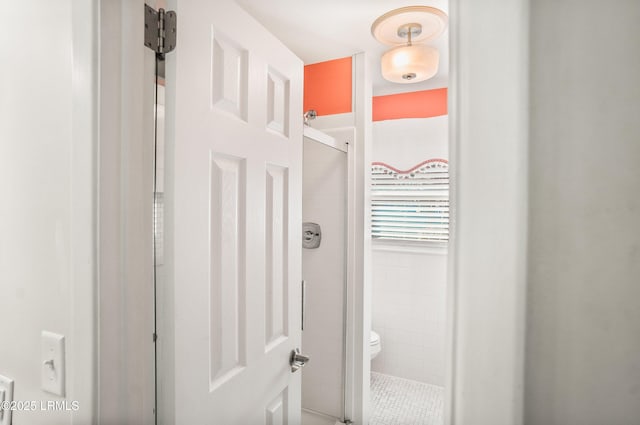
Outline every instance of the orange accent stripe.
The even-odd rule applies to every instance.
[[[373,121],[377,121],[407,118],[426,118],[445,115],[447,114],[447,88],[440,88],[442,89],[429,90],[373,97]]]
[[[316,110],[319,116],[352,112],[352,57],[343,58],[304,66],[304,97],[303,106],[304,112],[312,109]]]

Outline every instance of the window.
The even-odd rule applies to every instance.
[[[449,237],[449,184],[448,161],[443,159],[429,159],[406,171],[399,170],[385,163],[377,162],[372,163],[372,237],[376,240],[412,241],[446,243]]]

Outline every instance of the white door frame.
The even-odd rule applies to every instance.
[[[370,340],[371,318],[371,236],[370,213],[370,174],[372,135],[372,86],[367,57],[364,53],[353,55],[353,121],[355,129],[355,140],[348,153],[348,241],[347,290],[346,363],[346,397],[345,414],[356,424],[367,424],[369,420],[370,406]]]
[[[98,1],[71,0],[71,6],[73,75],[72,80],[72,183],[72,229],[71,238],[73,273],[71,277],[71,300],[72,310],[71,337],[67,347],[68,361],[72,358],[72,364],[66,369],[73,372],[67,378],[67,398],[78,402],[81,408],[72,414],[72,423],[96,423],[98,404],[98,318],[99,264],[98,251],[99,237],[98,233],[99,209],[97,202],[99,187],[97,168],[100,141],[98,111],[100,99],[99,86],[99,40]]]
[[[526,233],[528,106],[528,0],[450,0],[451,71],[449,91],[452,225],[451,230],[449,280],[449,360],[446,387],[446,425],[517,425],[522,424],[525,303]],[[134,135],[147,135],[146,106],[138,101],[146,96],[139,83],[144,71],[144,60],[119,64],[117,73],[101,64],[100,127],[100,197],[104,199],[106,189],[123,190],[126,186],[110,187],[107,182],[120,181],[121,166],[132,166],[120,152],[104,157],[102,152],[115,141],[119,144]],[[351,402],[347,408],[356,424],[367,423],[368,407],[370,296],[370,264],[366,253],[358,252],[355,259],[351,313],[363,318],[348,334],[352,350]],[[357,181],[349,184],[360,193],[355,211],[365,222],[354,228],[353,236],[359,248],[371,250],[368,235],[368,196],[366,191],[367,151],[356,159]],[[132,244],[133,234],[120,234],[125,240],[117,246],[104,246],[105,240],[100,240],[100,258],[103,265],[109,260],[118,263],[125,253],[143,258],[148,255],[151,243]],[[128,58],[141,42],[140,32],[122,30],[120,43],[101,40],[102,49],[108,46],[110,58]],[[100,25],[101,34],[117,28],[130,28],[127,13],[102,14]],[[357,143],[371,137],[366,128],[371,116],[370,104],[356,110]],[[356,56],[356,91],[365,98],[371,94],[364,62]],[[99,308],[102,312],[117,311],[132,300],[105,298],[100,295]],[[119,226],[112,205],[101,201],[98,206],[101,225],[111,216],[113,226]],[[121,327],[120,341],[134,340],[142,325]],[[98,356],[100,369],[106,371],[108,363],[104,355],[111,348],[100,343]],[[124,99],[134,97],[135,103],[113,103],[113,97],[104,95],[115,89]],[[132,3],[122,0],[119,5],[142,9],[143,1]],[[143,175],[127,175],[139,184],[145,184]],[[104,406],[105,397],[115,397],[100,391],[98,405]],[[118,406],[122,419],[126,417],[129,406]],[[126,205],[120,205],[119,214],[131,214]],[[111,128],[113,138],[105,137],[103,130]],[[108,283],[100,278],[100,294]],[[486,203],[488,186],[493,203]],[[122,72],[122,65],[129,65],[129,72]],[[357,369],[357,358],[362,359],[362,367]],[[102,314],[101,331],[107,318]],[[143,260],[138,267],[149,267]],[[134,116],[140,119],[121,119]]]
[[[529,0],[450,0],[450,83],[449,92],[451,211],[451,235],[449,247],[447,376],[445,386],[445,425],[520,425],[523,421],[523,380],[525,317],[527,217],[528,77]]]
[[[143,45],[144,1],[117,0],[113,1],[96,1],[99,7],[100,67],[99,143],[98,178],[99,182],[98,209],[99,213],[98,332],[97,423],[132,423],[150,425],[154,423],[153,307],[153,223],[154,91],[154,54]],[[154,4],[156,0],[147,0],[145,3]]]

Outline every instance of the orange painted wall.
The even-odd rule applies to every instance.
[[[442,89],[429,90],[373,97],[373,121],[377,121],[407,118],[428,118],[447,114],[447,88],[440,88]]]
[[[348,113],[352,111],[352,57],[338,59],[304,66],[304,94],[303,109],[306,111],[313,109],[317,111],[318,116],[344,113]]]

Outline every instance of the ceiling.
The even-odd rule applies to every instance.
[[[348,56],[361,52],[366,52],[370,62],[372,72],[373,94],[378,95],[439,88],[448,86],[448,43],[449,33],[447,29],[441,37],[429,43],[440,50],[440,62],[438,74],[426,81],[410,84],[391,83],[383,79],[380,70],[380,58],[385,51],[391,47],[378,43],[371,34],[371,24],[381,15],[391,10],[401,7],[419,5],[436,7],[448,14],[448,0],[430,0],[418,3],[405,0],[325,0],[321,1],[299,0],[236,0],[239,5],[255,18],[294,52],[306,64],[310,64]]]

